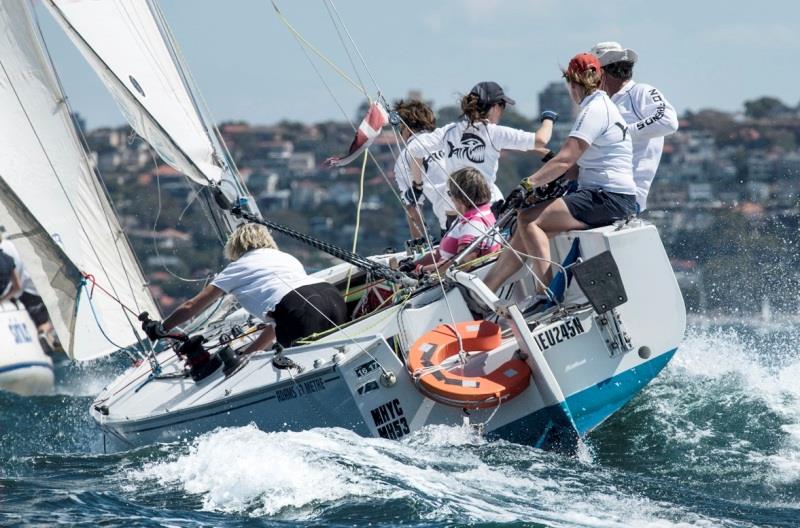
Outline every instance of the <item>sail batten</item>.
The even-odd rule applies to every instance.
[[[114,343],[129,345],[139,339],[132,322],[118,303],[158,313],[133,253],[128,244],[102,186],[77,135],[69,110],[33,19],[32,10],[27,1],[0,3],[0,24],[4,29],[0,42],[0,133],[3,148],[0,152],[0,219],[6,226],[6,235],[16,244],[53,319],[54,325],[70,355],[76,359],[90,359],[115,351]],[[120,301],[99,294],[91,295],[81,286],[83,274],[91,275]]]
[[[176,65],[176,60],[157,19],[157,14],[148,0],[105,0],[101,2],[90,0],[45,0],[45,4],[73,42],[99,76],[111,93],[125,117],[137,133],[153,147],[164,161],[197,183],[204,185],[220,183],[223,171],[206,124],[187,85],[183,72]]]

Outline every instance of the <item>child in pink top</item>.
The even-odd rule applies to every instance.
[[[471,167],[456,171],[449,177],[448,192],[459,214],[459,218],[445,234],[434,256],[426,256],[417,264],[416,273],[425,273],[448,269],[453,258],[471,244],[475,239],[483,236],[491,231],[496,220],[490,209],[491,190],[484,176],[477,170]],[[467,262],[475,258],[500,250],[499,238],[495,235],[484,239],[462,262]]]

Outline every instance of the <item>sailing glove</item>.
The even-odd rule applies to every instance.
[[[409,257],[404,259],[399,262],[398,270],[405,273],[413,272],[416,266],[416,263],[414,259]]]
[[[423,184],[418,182],[412,182],[411,187],[405,191],[403,198],[407,205],[422,204],[423,196]]]
[[[552,121],[553,123],[557,122],[559,115],[557,112],[550,110],[544,110],[540,115],[540,123],[543,122],[548,119]]]
[[[143,330],[147,336],[151,341],[156,341],[166,336],[168,334],[160,321],[146,320],[148,321],[143,322],[142,327]]]

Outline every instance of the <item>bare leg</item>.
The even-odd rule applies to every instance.
[[[534,220],[545,207],[544,204],[518,213],[518,223],[517,228],[510,241],[511,249],[505,248],[494,265],[485,278],[484,282],[491,290],[496,291],[513,275],[520,269],[526,257],[517,254],[516,252],[525,253],[529,253],[525,238],[521,233],[526,225]]]
[[[536,219],[526,225],[520,231],[524,238],[529,254],[539,258],[534,259],[534,270],[544,284],[548,284],[551,278],[550,250],[549,235],[569,230],[578,230],[587,229],[587,225],[577,220],[572,216],[563,199],[558,199],[548,204],[537,216]]]
[[[519,256],[509,248],[505,248],[501,253],[496,262],[483,281],[491,291],[497,291],[503,284],[507,280],[518,271],[522,264],[521,259],[525,258]],[[519,228],[510,241],[511,247],[516,251],[524,252],[525,248],[519,234]]]

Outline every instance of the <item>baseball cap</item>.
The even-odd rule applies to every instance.
[[[565,73],[566,76],[583,73],[589,70],[601,71],[602,67],[600,62],[596,56],[590,53],[579,53],[570,60],[568,67]]]
[[[638,61],[638,54],[632,49],[623,48],[618,42],[608,41],[610,42],[601,42],[592,47],[591,53],[598,58],[602,66],[606,66],[613,63],[623,61],[634,63]]]
[[[505,95],[503,89],[497,82],[485,81],[484,82],[480,82],[473,87],[470,92],[471,95],[477,95],[480,103],[489,106],[502,102],[503,102],[509,105],[515,105],[515,100]]]

